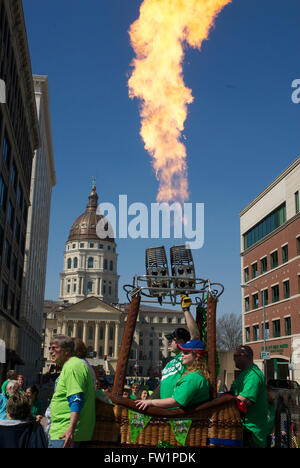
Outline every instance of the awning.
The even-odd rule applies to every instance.
[[[25,364],[24,362],[16,352],[15,350],[7,349],[6,350],[6,362],[9,362],[13,364],[23,365]]]

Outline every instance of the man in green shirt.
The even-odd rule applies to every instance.
[[[266,441],[268,434],[268,409],[267,390],[264,376],[260,369],[253,362],[253,350],[248,346],[239,346],[234,353],[234,359],[236,367],[242,371],[231,386],[231,390],[240,401],[245,405],[247,410],[243,419],[244,433],[244,446],[252,448],[257,447],[266,447]]]
[[[50,352],[51,360],[62,368],[50,406],[51,410],[51,422],[49,448],[72,448],[79,445],[80,441],[88,441],[92,438],[95,422],[95,392],[92,375],[87,365],[80,359],[74,355],[74,341],[69,337],[62,335],[55,336],[50,344]]]

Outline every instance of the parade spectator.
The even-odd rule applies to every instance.
[[[95,389],[96,387],[96,375],[94,370],[90,363],[87,361],[88,351],[86,346],[82,340],[78,338],[73,338],[75,347],[75,356],[79,357],[88,367],[92,375]]]
[[[51,341],[49,350],[52,362],[60,366],[62,370],[57,384],[56,389],[51,401],[51,420],[49,448],[69,448],[78,447],[81,441],[87,441],[91,440],[93,433],[95,421],[95,390],[91,373],[85,363],[80,359],[74,355],[74,340],[68,336],[60,335],[55,335]]]
[[[149,399],[149,396],[150,398],[149,392],[147,388],[143,387],[144,388],[141,388],[138,395],[138,399],[141,400],[145,400]]]
[[[18,392],[19,386],[17,380],[8,380],[6,386],[7,387],[4,387],[3,391],[0,396],[0,420],[6,420],[7,418],[6,412],[6,408],[8,400],[9,397],[15,393]]]
[[[21,392],[25,392],[25,388],[24,377],[23,375],[19,375],[18,374],[17,379],[19,386],[19,391]]]
[[[31,402],[31,415],[33,419],[40,422],[43,416],[42,413],[42,406],[41,402],[38,398],[39,391],[36,385],[32,385],[26,389],[26,394],[29,398]]]
[[[1,388],[1,392],[4,393],[5,393],[5,389],[8,382],[12,380],[17,380],[17,374],[15,370],[9,370],[6,375],[7,379],[2,385]]]
[[[47,444],[43,428],[40,424],[33,421],[30,422],[31,408],[31,403],[29,397],[23,392],[16,391],[8,400],[6,409],[7,413],[7,419],[0,421],[0,448],[46,448]]]
[[[131,390],[132,389],[128,386],[124,386],[123,393],[123,398],[130,398]]]
[[[191,299],[186,295],[182,295],[181,300],[181,305],[189,331],[183,328],[176,328],[172,333],[165,335],[169,343],[169,351],[175,354],[174,358],[170,360],[162,371],[162,376],[159,389],[156,388],[155,395],[159,393],[161,400],[172,396],[175,385],[177,381],[183,374],[186,370],[182,362],[183,356],[178,346],[184,344],[191,339],[195,340],[199,340],[200,336],[197,325],[190,311]]]
[[[186,369],[185,373],[179,379],[176,383],[171,397],[163,399],[141,400],[136,401],[136,405],[139,410],[144,410],[151,406],[162,408],[188,407],[189,406],[196,405],[208,400],[210,396],[210,391],[209,374],[205,357],[205,349],[203,343],[199,340],[191,340],[182,345],[177,345],[183,354],[182,362]]]
[[[138,383],[133,383],[131,389],[131,393],[130,398],[134,400],[136,400],[139,394],[139,389],[140,387]]]
[[[267,387],[264,376],[260,369],[253,362],[253,350],[248,346],[239,346],[234,353],[234,359],[236,367],[242,371],[231,385],[231,391],[244,406],[246,412],[242,420],[243,426],[243,434],[244,446],[249,448],[260,447],[266,447],[267,437],[269,434],[268,409]]]

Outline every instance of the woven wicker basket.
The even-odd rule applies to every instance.
[[[96,401],[96,423],[93,438],[85,447],[95,447],[155,447],[161,442],[166,442],[173,446],[179,447],[181,446],[176,439],[170,423],[167,418],[157,417],[153,417],[134,442],[132,442],[130,432],[130,427],[127,409],[117,405],[113,407],[100,401]],[[242,428],[240,416],[234,401],[229,401],[218,406],[197,411],[192,417],[192,424],[186,439],[185,447],[207,447],[211,446],[233,447],[237,447],[241,446],[242,438]]]

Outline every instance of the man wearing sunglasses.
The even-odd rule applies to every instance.
[[[190,340],[200,340],[200,334],[197,325],[190,311],[191,300],[189,296],[185,295],[182,295],[181,300],[181,305],[189,331],[184,328],[176,328],[172,333],[165,335],[169,343],[168,349],[172,353],[176,355],[170,360],[162,371],[162,378],[160,384],[160,399],[170,398],[172,396],[174,388],[178,379],[182,376],[186,369],[182,362],[182,353],[177,345],[183,345]]]
[[[52,362],[62,368],[51,402],[50,408],[51,412],[51,419],[49,448],[69,448],[78,447],[81,441],[88,441],[92,438],[95,421],[95,390],[91,372],[82,360],[74,355],[74,340],[68,336],[60,335],[55,335],[50,344],[49,350]]]

